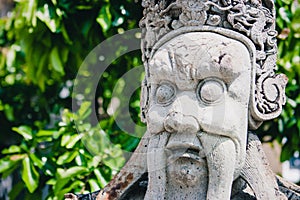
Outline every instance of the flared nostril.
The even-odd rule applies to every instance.
[[[179,125],[180,127],[180,123],[179,116],[176,114],[178,113],[173,112],[169,114],[168,114],[164,121],[164,127],[166,131],[171,133],[173,132],[177,132],[178,130]]]
[[[188,132],[195,133],[195,134],[199,131],[200,127],[195,117],[191,116],[187,116],[177,112],[173,112],[169,114],[168,114],[164,121],[164,127],[166,131],[170,133],[181,132]]]
[[[171,115],[172,117],[176,117],[177,114],[178,116],[178,112],[172,112]]]
[[[173,127],[168,124],[165,124],[164,126],[166,131],[170,133],[176,132],[176,131]]]

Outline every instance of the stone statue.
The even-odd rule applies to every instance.
[[[250,131],[258,128],[263,121],[275,118],[279,115],[285,102],[284,89],[288,79],[282,74],[275,74],[276,54],[274,3],[270,0],[259,1],[231,0],[143,0],[144,17],[141,21],[141,27],[143,32],[142,47],[144,63],[146,73],[142,88],[141,106],[142,110],[142,119],[147,125],[147,130],[135,152],[125,166],[103,190],[89,195],[77,195],[67,194],[65,199],[96,199],[100,200],[117,199],[144,199],[148,200],[159,199],[227,200],[232,199],[249,199],[267,200],[300,199],[300,188],[274,175],[267,162],[258,138]]]

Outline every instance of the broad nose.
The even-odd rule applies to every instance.
[[[169,113],[165,119],[164,122],[164,129],[170,133],[174,133],[181,132],[181,133],[186,132],[194,133],[196,134],[200,129],[199,123],[198,122],[196,118],[190,115],[185,115],[179,112],[174,111],[170,113]]]

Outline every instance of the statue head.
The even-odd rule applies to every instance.
[[[217,33],[241,42],[250,50],[251,59],[256,61],[251,66],[253,73],[250,95],[248,125],[249,129],[254,130],[258,128],[263,121],[273,119],[279,116],[285,103],[285,98],[284,89],[288,79],[283,74],[275,74],[277,52],[275,22],[275,12],[273,0],[257,1],[253,0],[249,1],[244,1],[236,0],[232,1],[184,0],[173,0],[169,1],[163,0],[156,1],[152,0],[143,0],[144,12],[144,17],[141,21],[140,25],[142,28],[142,50],[146,74],[143,89],[144,93],[142,97],[142,120],[145,120],[146,113],[148,112],[148,84],[147,80],[149,76],[148,72],[149,64],[154,53],[167,41],[178,35],[190,32],[210,32]]]
[[[165,134],[165,141],[155,147],[166,151],[160,155],[166,159],[159,158],[159,154],[148,154],[154,157],[153,162],[160,162],[156,159],[162,160],[163,164],[158,166],[165,170],[168,190],[175,190],[174,185],[190,190],[194,187],[199,191],[203,190],[201,194],[205,196],[209,181],[216,182],[211,175],[207,181],[209,172],[220,176],[219,171],[223,170],[227,173],[232,169],[232,175],[229,179],[228,187],[238,174],[244,162],[246,147],[248,120],[247,122],[251,87],[253,78],[252,66],[255,62],[251,56],[253,48],[246,46],[241,42],[223,35],[217,32],[195,31],[180,34],[160,46],[150,59],[148,82],[150,86],[149,95],[149,106],[146,118],[150,140],[156,140],[157,135]],[[218,157],[231,163],[222,163],[223,169],[218,168],[211,170],[212,166],[217,166]],[[167,193],[178,196],[185,193],[172,191]],[[195,195],[188,198],[197,199]],[[220,152],[220,148],[227,149]]]
[[[142,118],[147,124],[149,135],[148,157],[149,185],[146,195],[146,199],[157,198],[156,194],[164,187],[163,196],[170,200],[176,197],[192,199],[229,199],[232,184],[243,166],[245,159],[248,129],[257,129],[263,121],[277,117],[280,113],[284,102],[284,89],[287,79],[282,75],[274,74],[276,55],[276,46],[274,24],[274,7],[271,1],[262,2],[254,1],[223,1],[219,2],[194,0],[194,1],[181,0],[171,1],[161,1],[144,1],[145,15],[141,22],[143,33],[142,47],[146,72],[144,83],[142,87]],[[194,190],[201,191],[195,195]]]

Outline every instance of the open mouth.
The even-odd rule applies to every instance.
[[[199,152],[200,150],[192,148],[188,148],[185,153],[187,154],[191,154],[197,156],[199,156]]]
[[[194,144],[186,143],[171,143],[166,146],[166,149],[168,160],[171,161],[175,160],[179,158],[188,158],[200,161],[201,159],[202,161],[205,156],[202,150],[200,149],[203,149],[199,146],[195,146]]]

